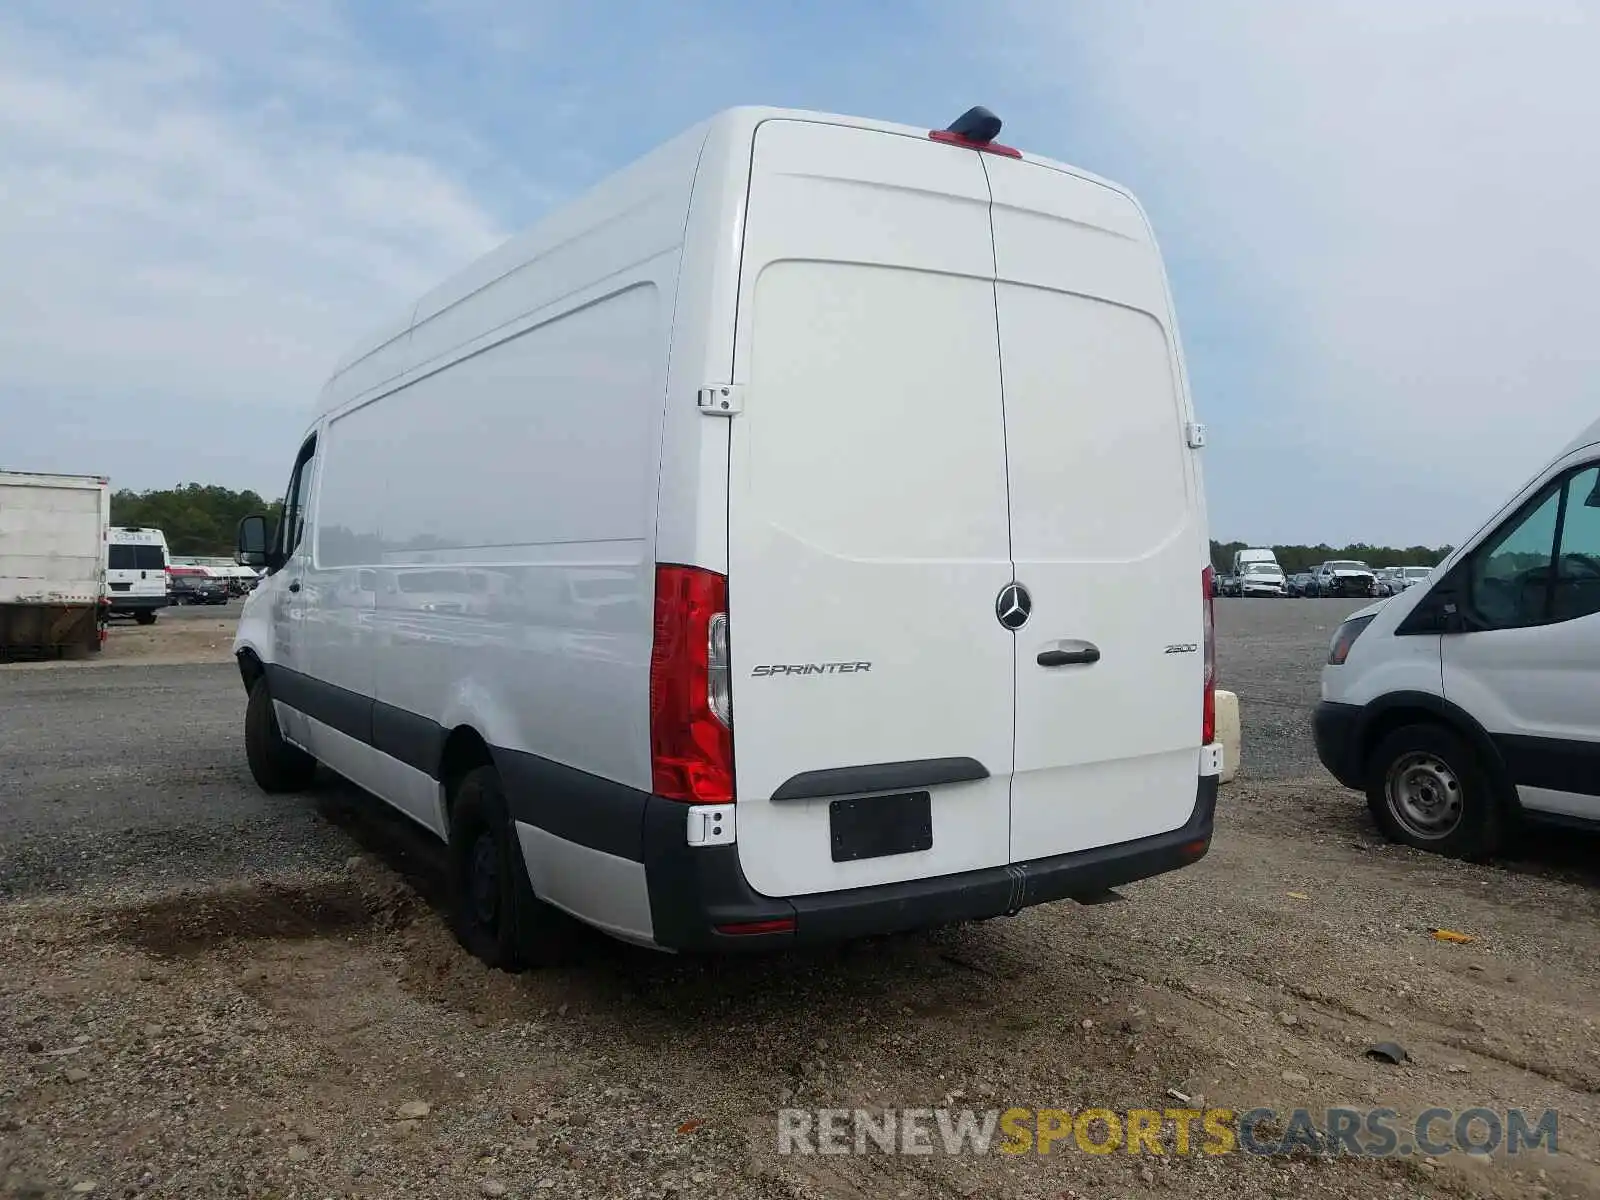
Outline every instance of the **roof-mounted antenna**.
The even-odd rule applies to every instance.
[[[987,145],[997,137],[1002,127],[1002,120],[984,106],[973,106],[947,127],[946,132],[954,134],[971,143]]]
[[[948,144],[1014,158],[1021,158],[1020,151],[993,141],[1002,128],[1002,121],[986,107],[974,106],[965,112],[944,130],[929,131],[930,139]]]

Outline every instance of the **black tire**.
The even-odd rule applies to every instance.
[[[140,610],[135,613],[135,619],[137,624],[146,626],[156,624],[157,614],[154,610]]]
[[[1367,770],[1367,800],[1375,821],[1390,840],[1453,858],[1477,861],[1490,857],[1501,845],[1504,825],[1504,807],[1494,783],[1471,746],[1460,735],[1440,724],[1417,724],[1400,728],[1385,736],[1369,758]]]
[[[555,963],[565,958],[572,946],[573,922],[565,914],[539,900],[533,891],[498,773],[493,767],[479,767],[469,772],[457,783],[451,803],[449,839],[450,898],[453,929],[463,947],[490,968],[514,973]]]
[[[266,678],[262,675],[250,689],[245,722],[245,738],[248,763],[253,777],[263,791],[274,794],[306,791],[314,781],[316,764],[312,757],[284,740],[279,729]]]

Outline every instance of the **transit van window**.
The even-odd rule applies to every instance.
[[[1476,614],[1489,628],[1515,628],[1543,622],[1547,604],[1549,573],[1564,489],[1558,487],[1551,490],[1520,519],[1512,523],[1476,553],[1469,569],[1469,599]]]
[[[1579,471],[1568,481],[1552,590],[1550,618],[1555,621],[1571,620],[1600,612],[1600,465]]]

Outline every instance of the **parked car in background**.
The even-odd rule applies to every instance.
[[[1373,597],[1378,596],[1376,574],[1366,563],[1354,560],[1332,560],[1319,565],[1316,569],[1316,595],[1324,597]]]
[[[1399,574],[1401,568],[1391,566],[1377,569],[1375,573],[1376,593],[1378,597],[1388,597],[1398,593],[1404,587]]]
[[[225,605],[231,597],[227,579],[210,575],[198,570],[191,571],[179,568],[172,571],[169,576],[171,587],[171,603],[176,604],[202,604]]]
[[[1435,568],[1427,566],[1416,566],[1412,565],[1399,568],[1401,585],[1399,589],[1401,591],[1425,582],[1432,574]]]
[[[1313,595],[1314,577],[1311,572],[1298,572],[1288,577],[1286,581],[1286,594],[1291,597],[1306,598]]]
[[[1248,597],[1281,597],[1285,595],[1285,576],[1276,562],[1257,561],[1246,564],[1242,574],[1238,577],[1241,595]]]
[[[1269,548],[1247,548],[1236,551],[1233,556],[1231,574],[1240,579],[1252,565],[1265,564],[1281,570],[1273,550]]]

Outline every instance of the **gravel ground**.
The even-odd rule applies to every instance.
[[[1249,743],[1243,748],[1241,776],[1256,779],[1326,777],[1316,758],[1311,731],[1311,712],[1319,696],[1319,676],[1333,632],[1346,616],[1372,601],[1345,599],[1270,599],[1216,598],[1215,614],[1218,636],[1218,685],[1239,695],[1242,727]]]
[[[1319,657],[1341,609],[1333,601],[1219,604],[1223,681],[1242,694],[1247,772],[1222,795],[1216,848],[1198,866],[1126,888],[1126,904],[1042,907],[1008,919],[814,953],[728,961],[669,958],[591,938],[571,965],[516,977],[485,971],[456,948],[438,915],[438,853],[405,822],[337,782],[301,798],[265,799],[249,786],[238,737],[244,694],[226,665],[0,672],[0,1174],[0,1195],[234,1196],[1001,1197],[1551,1197],[1600,1196],[1597,874],[1593,840],[1564,838],[1492,867],[1466,866],[1378,843],[1360,798],[1327,783],[1301,745]],[[776,1151],[777,1110],[784,1107],[1326,1107],[1335,1103],[1414,1115],[1428,1107],[1557,1110],[1561,1153],[1509,1159],[1091,1155],[1058,1146],[1053,1155],[783,1156]],[[1366,1047],[1393,1039],[1410,1053],[1399,1066],[1366,1057]],[[1466,943],[1438,941],[1435,928],[1464,932]]]
[[[112,884],[143,890],[268,871],[339,865],[351,852],[350,842],[310,804],[275,801],[252,786],[240,742],[245,697],[236,667],[227,665],[108,667],[94,670],[11,668],[0,674],[0,897]]]

